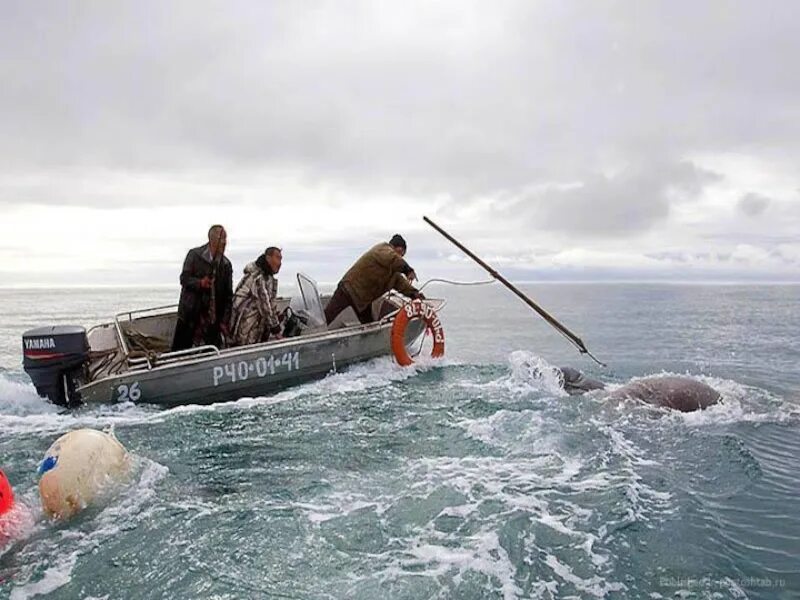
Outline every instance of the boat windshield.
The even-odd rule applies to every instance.
[[[325,319],[324,312],[317,285],[315,281],[308,276],[302,273],[297,273],[298,286],[303,303],[303,307],[313,323],[314,327],[325,326]]]

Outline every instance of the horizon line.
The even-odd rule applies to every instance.
[[[545,280],[516,280],[512,283],[523,285],[556,285],[571,284],[594,285],[602,284],[623,285],[704,285],[710,286],[723,285],[756,286],[760,285],[779,286],[789,286],[800,285],[800,280],[715,280],[645,279],[640,280],[632,279],[597,279],[575,280],[566,279],[560,280],[549,279]],[[0,284],[0,290],[31,290],[54,289],[170,289],[179,290],[181,285],[163,283],[151,284],[101,284],[12,284],[8,285]],[[335,286],[337,282],[316,282],[320,286]],[[290,281],[283,285],[296,287],[292,277]],[[429,285],[449,285],[446,283],[435,281]]]

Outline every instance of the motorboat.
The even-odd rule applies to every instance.
[[[72,407],[85,403],[108,403],[129,402],[173,406],[187,404],[206,404],[267,395],[284,388],[324,376],[353,364],[392,353],[392,331],[398,314],[408,303],[408,298],[391,291],[372,304],[374,323],[360,324],[351,308],[346,309],[329,325],[325,325],[324,308],[331,295],[320,296],[316,281],[306,275],[297,274],[298,295],[277,300],[278,310],[292,317],[293,331],[284,331],[286,337],[246,346],[221,348],[207,345],[176,351],[170,349],[177,319],[177,305],[161,306],[119,313],[111,321],[88,328],[72,325],[44,326],[25,332],[23,336],[23,365],[40,395],[59,405]],[[401,341],[409,348],[419,343],[428,329],[424,320],[416,318],[405,324]],[[426,299],[424,303],[429,314],[438,314],[446,302],[440,299]]]

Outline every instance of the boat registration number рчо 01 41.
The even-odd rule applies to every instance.
[[[263,378],[283,371],[288,372],[299,370],[300,366],[300,360],[299,351],[285,353],[281,355],[272,355],[268,357],[262,357],[252,360],[244,360],[234,361],[221,365],[214,366],[212,372],[214,386],[243,381],[253,378]]]

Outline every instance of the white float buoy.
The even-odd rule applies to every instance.
[[[91,503],[99,493],[111,483],[123,480],[129,474],[130,464],[127,451],[114,435],[91,429],[80,429],[68,433],[58,439],[48,450],[39,468],[40,475],[39,490],[44,512],[50,516],[62,519],[67,519],[79,512]]]

